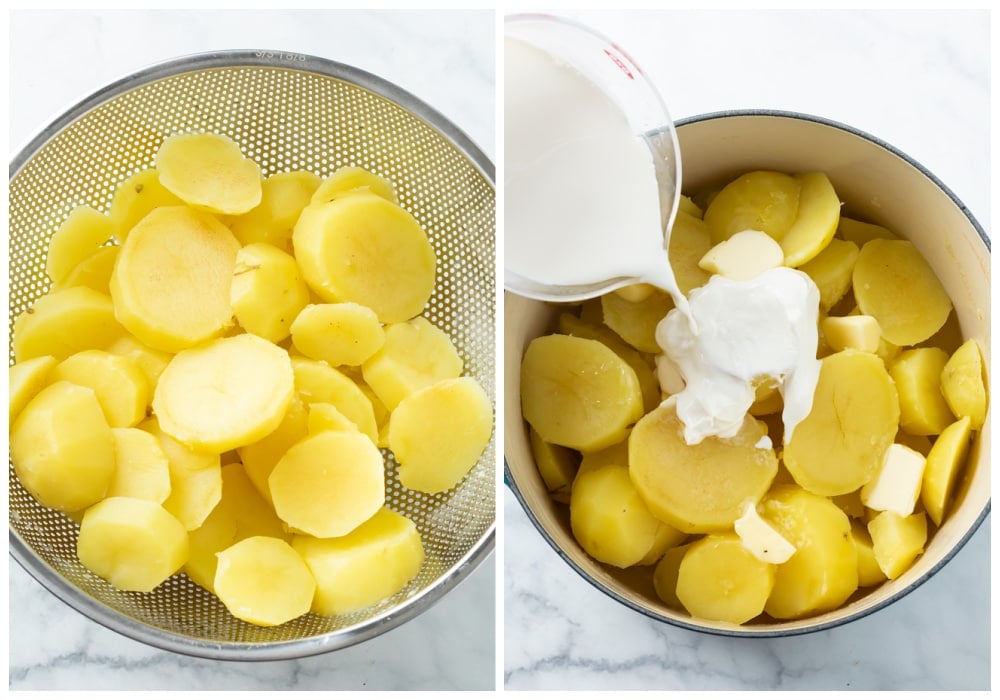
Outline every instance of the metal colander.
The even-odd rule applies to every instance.
[[[75,206],[87,204],[106,212],[115,186],[125,178],[150,165],[163,138],[177,132],[206,131],[227,134],[259,165],[264,175],[304,168],[325,177],[344,164],[366,167],[394,182],[400,202],[425,228],[438,257],[438,282],[424,315],[453,339],[467,370],[495,400],[495,194],[493,165],[461,131],[418,99],[386,81],[349,66],[299,54],[255,51],[234,51],[191,56],[160,64],[118,81],[80,103],[38,135],[10,164],[10,259],[9,332],[15,318],[48,289],[45,262],[48,239]],[[341,648],[378,635],[421,613],[472,571],[493,550],[495,518],[495,439],[458,487],[442,494],[428,495],[401,488],[396,477],[397,464],[386,451],[386,505],[414,520],[422,536],[427,559],[414,582],[392,598],[354,614],[326,618],[310,614],[274,628],[257,627],[233,618],[219,600],[179,573],[150,593],[121,592],[84,568],[75,555],[78,526],[71,518],[38,505],[9,469],[10,550],[15,559],[46,588],[74,608],[108,628],[157,647],[203,657],[240,660],[295,658]]]

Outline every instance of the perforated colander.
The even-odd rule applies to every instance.
[[[425,103],[386,81],[352,67],[308,56],[278,52],[234,51],[191,56],[160,64],[118,81],[81,102],[38,135],[10,164],[10,277],[9,324],[48,289],[45,261],[48,239],[75,206],[86,204],[106,212],[114,189],[121,180],[150,165],[163,138],[176,132],[209,131],[229,135],[259,164],[264,175],[304,168],[325,177],[342,165],[363,166],[394,182],[400,202],[425,227],[438,257],[438,282],[424,315],[451,337],[464,361],[466,374],[476,378],[494,400],[495,310],[495,193],[493,165],[462,132]],[[454,490],[432,496],[402,489],[396,477],[397,464],[386,452],[386,505],[414,520],[422,536],[427,559],[414,582],[392,598],[354,614],[327,618],[310,614],[274,628],[256,627],[233,618],[219,600],[179,573],[150,593],[121,592],[82,567],[75,554],[78,525],[66,516],[38,505],[9,469],[10,553],[36,580],[69,605],[108,628],[157,647],[203,657],[240,660],[293,658],[329,651],[363,641],[392,628],[424,611],[467,575],[493,550],[495,514],[495,441],[491,441],[475,468]]]

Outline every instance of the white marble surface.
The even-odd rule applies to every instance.
[[[45,124],[87,94],[120,77],[159,60],[190,53],[220,49],[276,49],[321,56],[373,72],[421,98],[456,123],[492,158],[494,151],[494,14],[490,12],[301,11],[261,12],[115,12],[18,11],[10,14],[10,147],[12,155]],[[153,649],[96,625],[52,596],[9,559],[10,689],[142,690],[203,689],[251,690],[488,689],[495,687],[495,558],[493,554],[476,571],[428,611],[384,635],[348,649],[295,661],[244,663],[206,661]]]
[[[832,689],[985,689],[990,687],[990,518],[949,564],[921,588],[890,607],[848,626],[798,637],[762,640],[724,638],[691,632],[652,621],[617,604],[575,574],[539,536],[508,489],[504,504],[504,638],[503,678],[506,689]],[[989,15],[983,12],[925,12],[669,11],[658,14],[564,13],[596,28],[625,48],[661,89],[675,119],[724,109],[767,108],[805,112],[847,123],[882,138],[913,157],[946,183],[990,232],[990,130]]]

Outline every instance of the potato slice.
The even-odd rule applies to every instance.
[[[133,427],[146,417],[146,408],[149,402],[150,392],[148,381],[136,363],[127,357],[100,350],[84,350],[69,357],[61,362],[52,370],[51,381],[64,380],[93,389],[104,412],[109,425],[113,428]]]
[[[172,354],[152,348],[138,340],[135,336],[125,333],[113,341],[107,348],[107,352],[128,358],[136,364],[145,377],[150,388],[148,399],[152,400],[152,391],[155,387],[163,371],[169,363]]]
[[[123,180],[116,188],[111,201],[108,215],[113,224],[116,239],[121,243],[126,240],[132,228],[149,213],[159,207],[183,205],[182,200],[164,187],[160,180],[159,172],[154,168],[147,168]]]
[[[941,432],[928,453],[924,471],[920,496],[927,513],[936,526],[940,526],[949,507],[957,478],[966,462],[972,434],[969,416],[963,416]]]
[[[332,404],[319,402],[309,404],[307,425],[308,429],[308,434],[313,435],[328,430],[337,430],[353,432],[360,432],[356,424],[351,421]]]
[[[845,350],[823,358],[810,413],[798,425],[785,445],[784,463],[798,484],[816,494],[830,496],[849,493],[866,484],[879,469],[885,452],[892,443],[899,424],[899,402],[896,389],[881,360],[875,355],[855,350]]]
[[[246,245],[237,253],[230,289],[230,302],[237,321],[245,330],[274,343],[278,343],[290,336],[292,324],[298,314],[309,302],[309,290],[301,276],[296,261],[291,255],[268,243],[259,242]]]
[[[85,286],[106,295],[110,295],[110,279],[120,251],[120,246],[104,246],[98,248],[94,253],[77,264],[65,277],[60,283],[53,285],[52,290],[56,290],[76,286]]]
[[[261,173],[256,163],[243,155],[238,144],[226,135],[211,133],[187,133],[172,135],[163,140],[155,156],[155,165],[163,186],[189,205],[214,213],[236,215],[250,211],[260,203],[262,196]]]
[[[177,441],[161,429],[154,417],[140,423],[138,427],[150,433],[156,437],[168,460],[170,474],[171,492],[162,505],[182,523],[187,530],[191,531],[199,528],[221,499],[222,489],[220,454],[194,451]]]
[[[856,520],[851,522],[851,535],[858,557],[858,581],[859,587],[867,587],[877,585],[887,580],[886,576],[880,567],[874,553],[872,538],[865,524]]]
[[[345,374],[330,366],[323,361],[297,357],[293,357],[292,362],[296,390],[305,403],[329,403],[358,427],[359,431],[375,442],[378,438],[378,428],[372,403],[358,385]]]
[[[617,294],[627,301],[635,303],[641,302],[650,296],[657,289],[652,285],[645,283],[636,283],[623,286],[614,290],[614,293]]]
[[[782,536],[797,548],[789,560],[777,566],[774,587],[765,607],[767,613],[777,619],[795,619],[832,610],[842,605],[858,587],[858,570],[857,553],[850,535],[851,528],[849,517],[829,499],[811,493],[795,485],[775,486],[761,502],[759,512]]]
[[[453,488],[476,464],[489,443],[493,427],[493,412],[491,402],[485,391],[473,377],[462,377],[438,382],[410,394],[393,410],[388,429],[389,447],[399,463],[398,478],[402,487],[427,493],[438,493]]]
[[[679,575],[679,566],[691,544],[686,544],[668,549],[657,563],[653,573],[653,581],[654,589],[658,597],[671,608],[681,610],[685,608],[676,594],[677,583]]]
[[[440,380],[456,378],[462,375],[464,364],[449,336],[421,315],[405,322],[390,324],[384,328],[384,343],[362,366],[362,376],[387,409],[392,410],[407,396],[417,390]]]
[[[584,451],[598,450],[620,441],[625,437],[628,427],[642,416],[642,394],[635,372],[613,351],[599,341],[555,334],[536,338],[528,345],[521,366],[521,391],[522,413],[526,420],[548,442]]]
[[[14,320],[12,343],[16,362],[42,356],[51,355],[60,361],[82,350],[106,347],[125,332],[115,317],[114,307],[110,297],[86,287],[72,287],[44,294]]]
[[[145,499],[121,497],[110,497],[87,509],[81,522],[77,545],[77,554],[82,564],[120,590],[146,592],[151,591],[180,569],[188,557],[188,536],[183,526],[159,504]]]
[[[42,389],[21,411],[10,432],[10,460],[22,485],[44,506],[69,512],[81,510],[95,503],[104,497],[115,471],[115,457],[113,437],[99,402],[93,390],[64,381],[58,381]]]
[[[570,500],[570,521],[573,534],[579,544],[593,559],[622,569],[638,564],[654,546],[661,522],[653,516],[632,483],[627,465],[612,464],[586,471],[574,482]]]
[[[322,182],[313,194],[311,199],[311,203],[325,203],[345,194],[355,194],[360,191],[367,192],[380,197],[394,204],[399,204],[393,185],[386,179],[364,168],[355,166],[342,166]]]
[[[270,504],[272,500],[268,481],[271,471],[288,449],[308,435],[308,408],[296,392],[281,422],[275,430],[254,443],[237,448],[237,452],[248,476],[260,495]]]
[[[735,437],[727,439],[709,437],[696,445],[688,445],[683,436],[683,425],[677,415],[674,401],[668,401],[638,421],[629,438],[628,457],[631,477],[638,491],[654,516],[686,533],[705,533],[727,530],[740,517],[747,502],[757,502],[767,491],[777,472],[778,463],[774,450],[769,447],[757,447],[767,428],[748,416]]]
[[[236,217],[230,222],[229,227],[241,244],[266,243],[285,251],[291,252],[292,230],[301,212],[310,202],[311,197],[321,183],[321,178],[314,173],[302,170],[278,173],[267,178],[262,184],[262,194],[260,204],[244,214]]]
[[[9,367],[9,426],[12,426],[15,420],[26,405],[36,395],[49,383],[49,377],[51,370],[59,363],[53,356],[41,356],[15,364]]]
[[[242,464],[234,461],[221,466],[221,472],[223,488],[219,507],[233,511],[236,524],[235,541],[260,535],[282,539],[291,540],[291,536],[271,505],[261,495],[254,486]]]
[[[699,267],[698,263],[713,246],[712,236],[706,223],[699,218],[688,215],[683,211],[679,211],[671,230],[668,251],[668,259],[673,271],[678,287],[685,296],[693,289],[702,286],[708,282],[711,275]]]
[[[108,216],[87,205],[83,205],[73,209],[50,239],[47,251],[46,264],[46,273],[55,284],[62,284],[76,266],[97,252],[100,247],[113,236],[113,224]]]
[[[665,292],[656,289],[653,294],[642,301],[636,303],[628,301],[620,296],[612,293],[603,295],[601,299],[604,323],[627,343],[639,351],[651,353],[662,352],[656,340],[656,326],[673,307],[673,299]]]
[[[855,265],[853,275],[853,291],[861,312],[875,317],[879,322],[884,338],[895,345],[904,346],[915,345],[928,339],[942,327],[952,310],[952,301],[931,267],[912,243],[901,240],[873,239],[862,247]]]
[[[860,251],[859,246],[855,243],[834,238],[815,257],[799,266],[800,270],[808,275],[818,287],[820,294],[820,308],[826,313],[843,298],[851,287],[853,269]]]
[[[738,536],[726,533],[706,536],[690,545],[679,564],[676,591],[677,598],[688,612],[702,619],[742,624],[760,615],[775,584],[775,565],[760,561],[743,546]]]
[[[684,213],[695,218],[700,219],[703,217],[703,210],[695,203],[691,197],[682,194],[678,199],[678,213]]]
[[[948,360],[948,355],[942,349],[932,347],[906,349],[890,364],[889,371],[898,391],[900,407],[900,427],[912,435],[937,435],[955,419],[942,392],[942,372]]]
[[[840,214],[841,203],[829,179],[824,173],[810,172],[793,176],[800,183],[798,211],[795,220],[790,228],[780,239],[780,244],[785,253],[784,264],[789,267],[797,267],[813,259],[825,249],[836,232]]]
[[[111,432],[114,440],[115,459],[116,467],[106,495],[110,497],[118,496],[143,499],[161,504],[170,496],[171,488],[169,461],[158,439],[149,432],[136,428],[112,428]]]
[[[316,587],[315,581],[308,567],[300,555],[285,540],[263,536],[257,536],[240,541],[219,553],[216,573],[213,586],[215,593],[234,617],[259,626],[275,626],[295,619],[308,612],[311,606]]]
[[[868,529],[872,539],[874,556],[879,566],[888,579],[894,580],[904,573],[923,550],[927,537],[926,515],[922,512],[903,517],[891,511],[883,511],[868,523]]]
[[[871,240],[878,239],[894,240],[899,238],[893,232],[882,226],[847,217],[841,216],[838,225],[838,235],[846,241],[854,243],[859,249]]]
[[[979,430],[984,424],[988,405],[986,373],[980,346],[975,339],[969,339],[958,348],[947,361],[941,373],[941,391],[952,412],[957,416],[969,416],[972,430]]]
[[[419,573],[425,555],[419,532],[411,519],[384,507],[346,536],[321,539],[305,535],[296,535],[291,544],[306,562],[316,581],[316,592],[312,605],[313,612],[320,615],[336,615],[352,613],[375,604],[399,592]]]
[[[563,502],[568,502],[568,496],[581,460],[578,453],[562,446],[552,444],[544,441],[533,428],[529,428],[529,440],[534,460],[548,491],[552,494],[555,499],[558,494]]]
[[[345,302],[333,304],[311,304],[304,307],[291,324],[292,341],[297,349],[305,355],[314,359],[326,361],[332,366],[344,365],[360,366],[379,350],[385,342],[385,333],[374,311],[357,303]]]
[[[294,375],[291,362],[285,350],[250,333],[212,341],[177,354],[163,372],[155,390],[152,405],[163,431],[196,450],[221,453],[259,440],[278,427],[289,405],[294,391]]]
[[[239,245],[230,232],[210,216],[184,206],[157,208],[133,228],[120,253],[110,284],[115,313],[122,325],[147,345],[168,352],[176,352],[222,334],[233,324],[233,311],[230,301],[230,287]]]
[[[295,254],[306,282],[314,292],[327,302],[355,302],[373,309],[383,324],[408,320],[422,313],[434,288],[436,279],[436,255],[426,233],[414,217],[404,209],[372,193],[362,193],[305,207],[294,229],[293,240]]]
[[[275,510],[280,518],[297,531],[319,537],[338,537],[346,534],[374,515],[385,502],[383,457],[370,439],[360,434],[343,431],[326,431],[306,438],[290,448],[273,469],[268,480]]]
[[[192,531],[188,532],[189,552],[183,568],[188,577],[198,585],[214,594],[214,583],[218,562],[217,554],[236,543],[236,516],[230,508],[216,506],[199,527]]]
[[[712,200],[705,211],[704,220],[710,230],[713,243],[721,242],[738,232],[749,229],[763,231],[779,242],[791,228],[798,215],[801,182],[790,175],[772,171],[755,171],[743,175],[729,182]]]
[[[655,566],[667,551],[683,542],[687,538],[687,534],[680,531],[668,524],[660,521],[652,546],[645,556],[638,562],[637,566]]]

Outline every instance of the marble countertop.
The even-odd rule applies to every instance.
[[[990,687],[990,517],[952,561],[919,589],[887,608],[844,627],[797,637],[753,640],[711,636],[658,623],[621,606],[575,574],[538,534],[509,490],[504,491],[503,681],[507,689],[637,690],[641,689],[734,690],[986,689]],[[854,126],[887,141],[928,168],[964,202],[988,233],[990,229],[990,125],[989,16],[987,12],[669,11],[659,13],[563,12],[603,33],[624,48],[660,88],[674,119],[728,109],[766,108],[810,113]]]
[[[380,76],[422,99],[460,127],[492,159],[495,147],[494,78],[495,14],[491,11],[434,12],[356,11],[48,11],[15,11],[10,14],[10,147],[12,155],[46,124],[92,91],[154,62],[181,55],[220,49],[274,49],[314,55],[352,65]],[[383,635],[347,649],[299,660],[245,663],[207,661],[154,649],[101,627],[54,598],[9,558],[9,687],[14,690],[264,690],[491,689],[495,687],[496,564],[492,554],[472,574],[428,611]]]

